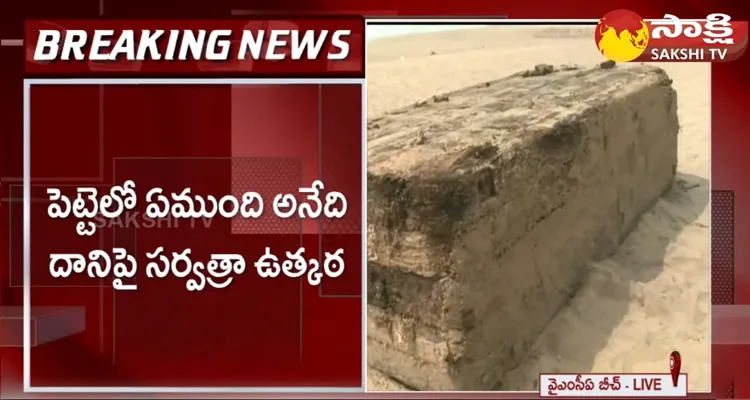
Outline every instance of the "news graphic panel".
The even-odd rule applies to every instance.
[[[30,323],[3,327],[3,339],[12,340],[12,367],[23,373],[24,390],[48,392],[191,392],[276,390],[281,391],[363,391],[364,337],[363,133],[364,94],[362,69],[329,72],[328,50],[301,57],[299,47],[288,40],[272,54],[290,54],[272,62],[262,56],[252,67],[267,79],[217,77],[201,67],[213,33],[199,34],[186,61],[170,64],[156,63],[168,40],[150,46],[146,37],[127,39],[127,32],[164,31],[180,28],[214,32],[226,25],[232,38],[248,34],[279,36],[273,26],[308,26],[285,34],[326,36],[345,24],[361,37],[361,20],[342,19],[305,25],[306,21],[217,21],[207,22],[82,21],[28,22],[27,29],[43,31],[35,26],[66,26],[66,33],[48,34],[44,64],[27,53],[27,72],[35,77],[25,81],[24,133],[9,164],[19,181],[2,186],[5,199],[2,217],[8,276],[3,312],[11,309]],[[123,68],[91,66],[91,50],[105,33],[112,43],[122,43],[123,53],[103,63],[122,63]],[[129,51],[146,48],[143,60],[128,60]],[[225,65],[223,72],[239,75],[248,71]],[[329,49],[335,39],[320,39],[319,49]],[[66,47],[73,56],[82,50],[84,57],[65,59]],[[217,47],[235,49],[233,42],[218,42]],[[271,45],[258,41],[261,56]],[[50,49],[58,36],[59,53]],[[341,62],[361,65],[347,56]],[[141,62],[137,71],[128,62]],[[258,30],[242,29],[254,23]]]
[[[744,159],[738,130],[747,24],[726,8],[730,14],[711,13],[705,19],[684,19],[679,9],[659,17],[617,9],[587,26],[523,24],[513,20],[467,25],[389,25],[379,19],[367,30],[367,53],[360,19],[153,21],[29,21],[25,45],[28,154],[20,128],[6,143],[15,159],[3,162],[0,252],[7,263],[0,276],[3,398],[8,392],[8,369],[33,392],[326,392],[369,390],[512,391],[475,397],[739,397],[748,391],[744,361],[747,312],[734,259],[741,265],[743,250],[734,248],[735,211],[744,197],[737,161]],[[570,4],[525,14],[595,17]],[[368,100],[363,99],[364,54],[368,56]]]
[[[672,63],[620,65],[605,58],[596,42],[599,25],[542,25],[500,20],[491,25],[394,25],[374,20],[367,24],[368,50],[368,390],[473,391],[532,391],[539,397],[673,397],[711,390],[710,201],[711,76],[709,63]]]
[[[147,74],[168,74],[173,77],[185,74],[206,73],[240,75],[251,73],[256,77],[270,76],[303,77],[318,76],[363,77],[364,69],[362,34],[364,21],[361,17],[335,16],[326,18],[313,18],[289,20],[238,19],[230,20],[119,20],[27,21],[25,25],[26,47],[26,75],[47,74],[68,75],[72,74],[102,76],[109,74],[140,76]]]

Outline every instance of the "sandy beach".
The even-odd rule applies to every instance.
[[[682,355],[682,372],[689,374],[689,391],[707,391],[710,387],[710,259],[709,209],[710,133],[710,64],[665,63],[660,65],[671,77],[678,96],[678,110],[680,121],[678,173],[675,184],[642,219],[615,255],[604,261],[591,264],[584,286],[548,325],[533,346],[530,357],[509,373],[503,390],[535,390],[539,373],[630,372],[669,373],[669,353],[677,349]],[[505,26],[397,36],[368,42],[368,118],[374,118],[386,112],[442,93],[509,75],[542,63],[592,66],[604,60],[593,44],[593,27],[519,27]],[[371,368],[367,385],[369,390],[405,390],[402,386]]]

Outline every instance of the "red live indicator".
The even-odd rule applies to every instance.
[[[681,366],[681,357],[679,351],[673,351],[670,356],[670,371],[674,387],[678,386],[679,377]]]

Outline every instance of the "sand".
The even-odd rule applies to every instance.
[[[679,139],[679,163],[676,183],[643,218],[615,255],[604,261],[591,264],[584,286],[547,326],[534,345],[530,356],[512,371],[503,386],[507,390],[535,390],[539,372],[645,372],[668,373],[668,357],[672,350],[681,351],[683,361],[682,371],[689,375],[689,391],[706,391],[710,389],[709,285],[710,217],[709,203],[710,137],[710,65],[666,63],[659,65],[671,76],[678,94],[678,110],[681,127]],[[593,45],[593,27],[513,27],[507,26],[402,36],[375,40],[368,44],[368,119],[386,112],[440,93],[499,78],[543,63],[593,65],[604,60]],[[371,369],[368,376],[368,390],[405,390],[402,385]]]

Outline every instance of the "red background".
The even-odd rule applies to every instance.
[[[733,61],[742,57],[747,49],[748,41],[748,22],[734,19],[730,21],[732,33],[729,38],[733,39],[734,44],[728,45],[719,45],[707,44],[704,40],[705,36],[702,35],[698,37],[692,38],[681,36],[674,38],[663,37],[658,39],[651,37],[648,42],[648,47],[644,53],[635,60],[637,61],[652,61],[651,50],[658,49],[660,51],[678,48],[685,49],[699,49],[703,48],[708,59],[709,52],[707,48],[717,48],[727,50],[722,61]],[[654,29],[655,25],[647,21],[650,30]],[[687,27],[682,28],[687,30]]]
[[[32,173],[31,244],[31,304],[35,306],[82,306],[86,308],[86,329],[82,334],[34,347],[31,352],[31,386],[127,386],[362,387],[361,139],[362,95],[361,85],[82,85],[32,86],[30,96]],[[344,192],[350,205],[346,217],[336,222],[265,217],[257,221],[215,218],[208,227],[184,220],[151,228],[115,225],[100,228],[95,237],[80,237],[74,233],[75,220],[53,220],[46,217],[46,187],[60,187],[70,196],[74,185],[106,186],[129,179],[135,181],[142,201],[147,190],[156,186],[173,193],[187,186],[202,196],[257,191],[266,199],[266,215],[270,210],[270,201],[276,193],[293,193],[320,177],[329,189]],[[186,291],[184,279],[147,279],[143,272],[147,262],[143,254],[161,246],[168,252],[192,248],[194,260],[206,260],[211,253],[240,253],[247,261],[249,269],[224,290]],[[49,253],[85,252],[99,248],[124,247],[139,259],[138,291],[112,291],[110,282],[75,276],[65,280],[52,279],[47,266]],[[295,250],[303,245],[309,257],[343,248],[347,268],[342,276],[314,288],[304,281],[285,278],[261,280],[252,265],[268,246],[277,254]],[[2,213],[3,256],[3,306],[21,304],[23,220],[20,183],[12,181],[2,186],[9,213]],[[16,151],[5,153],[5,176],[16,177],[22,174],[22,143],[16,134],[5,143]],[[20,363],[20,348],[2,354]],[[145,211],[145,202],[139,201],[138,211]]]
[[[750,78],[746,72],[749,66],[748,56],[736,61],[712,66],[712,173],[713,200],[722,195],[725,219],[721,226],[717,224],[717,204],[713,204],[712,249],[713,301],[712,322],[712,385],[715,398],[750,398],[750,311],[750,249],[741,245],[750,234],[750,180],[746,172],[750,165],[746,149],[750,148],[750,139],[746,133],[748,100],[747,95],[750,90]],[[72,4],[50,0],[36,0],[25,2],[0,2],[0,38],[21,38],[24,18],[129,18],[183,17],[188,18],[223,18],[244,9],[242,13],[337,12],[395,16],[424,15],[442,16],[453,15],[476,16],[506,15],[512,18],[586,18],[597,19],[613,9],[623,8],[632,10],[645,18],[661,18],[666,12],[684,18],[704,18],[708,13],[723,12],[738,20],[749,20],[748,3],[728,0],[708,1],[695,0],[637,1],[601,1],[553,2],[535,3],[511,1],[479,0],[458,2],[452,1],[405,1],[385,0],[376,1],[321,0],[298,2],[219,0],[208,2],[168,2],[156,4],[150,0],[105,0],[103,8],[98,0],[83,0]],[[21,102],[24,53],[22,48],[0,48],[0,87],[7,90],[0,91],[0,121],[3,131],[21,135]],[[532,398],[536,395],[474,394],[478,398]],[[3,176],[7,175],[9,147],[3,146]],[[6,289],[2,293],[2,303],[6,304],[10,296]],[[413,397],[432,397],[436,395],[414,393]],[[716,237],[717,230],[725,232],[724,236]],[[377,394],[381,397],[392,397],[400,395]],[[458,397],[447,393],[439,397]],[[330,393],[319,397],[331,398]]]
[[[333,74],[361,77],[364,71],[363,52],[363,36],[364,20],[360,17],[350,17],[294,19],[282,20],[247,19],[198,21],[172,20],[105,20],[95,21],[73,20],[29,21],[25,24],[26,74],[53,74],[64,76],[75,74],[123,76],[129,74],[169,75],[197,73],[224,73],[231,76],[253,73],[256,77],[266,75],[289,75]],[[142,62],[130,62],[123,60],[110,62],[72,61],[57,60],[50,62],[38,62],[33,60],[34,52],[40,29],[50,29],[62,31],[75,29],[87,31],[90,39],[96,29],[113,29],[116,35],[123,30],[130,29],[138,32],[143,29],[166,31],[159,43],[160,51],[165,52],[169,30],[233,30],[228,61],[186,61],[146,60]],[[268,43],[269,31],[274,29],[298,30],[302,32],[328,30],[329,34],[318,58],[313,60],[253,60],[250,56],[245,60],[236,59],[243,30],[249,30],[253,32],[266,31],[264,43]],[[343,60],[329,60],[325,57],[328,52],[338,52],[330,45],[334,30],[349,30],[352,34],[342,39],[349,44],[349,56]],[[283,52],[287,47],[276,52]]]

